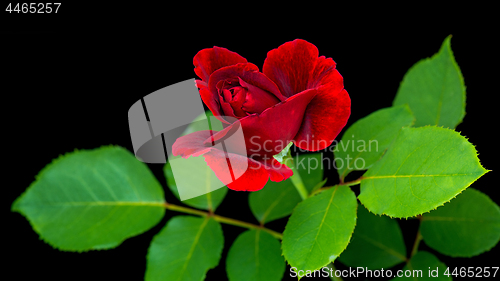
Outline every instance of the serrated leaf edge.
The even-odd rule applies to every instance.
[[[148,248],[146,256],[146,264],[150,253],[151,244],[157,236],[159,236],[163,229],[167,227],[169,222],[173,218],[183,217],[190,218],[197,218],[204,219],[204,221],[206,221],[205,225],[208,224],[208,220],[212,220],[216,223],[220,230],[222,234],[222,246],[221,250],[218,254],[217,256],[218,262],[212,267],[208,267],[203,276],[201,280],[205,280],[206,275],[209,270],[214,268],[218,266],[220,262],[222,255],[224,245],[225,241],[225,236],[224,238],[222,227],[218,221],[214,220],[209,217],[201,218],[201,217],[186,215],[180,215],[170,218],[164,226],[152,239]],[[144,280],[147,280],[146,279],[147,267],[144,273]]]
[[[335,258],[335,259],[331,260],[324,265],[314,269],[307,269],[312,271],[318,270],[324,267],[330,263],[334,262],[336,258],[344,251],[350,243],[354,231],[357,225],[357,220],[358,218],[357,213],[359,205],[360,204],[356,204],[355,220],[353,229],[349,236],[348,243],[347,241],[346,245]],[[287,264],[291,266],[289,267],[293,267],[288,261],[284,255],[283,250],[283,240],[281,240],[281,248],[282,254],[281,254],[284,258]],[[298,205],[302,204],[305,200],[296,205],[296,207],[294,208],[294,212]],[[351,192],[355,195],[353,191],[348,187],[350,192]],[[285,228],[284,232],[288,226],[288,222]],[[314,195],[315,196],[323,192],[320,192]],[[330,188],[338,187],[339,186],[334,186]],[[303,277],[298,277],[299,280]],[[297,275],[298,276],[298,272]]]
[[[403,109],[407,110],[408,113],[413,117],[411,122],[409,125],[403,126],[399,129],[406,127],[411,127],[415,124],[416,120],[416,119],[413,113],[408,104],[401,104],[403,105],[399,105],[388,107],[382,108],[372,112],[353,123],[345,132],[342,136],[341,141],[345,135],[347,135],[348,131],[362,120],[364,120],[369,117],[373,114],[383,110],[386,110],[393,109],[401,107]],[[343,182],[344,180],[350,172],[355,171],[361,171],[361,170],[353,169],[345,169],[339,176],[340,181]],[[368,167],[365,167],[365,169],[361,169],[363,170],[367,170],[382,158],[387,150],[387,147],[382,153],[378,160],[376,161]],[[396,133],[396,135],[391,142],[391,143],[396,139],[397,135]],[[353,160],[358,158],[356,157],[360,155],[358,154]]]
[[[458,258],[471,258],[487,252],[494,248],[500,241],[500,235],[499,238],[496,243],[489,248],[488,248],[483,251],[476,254],[470,255],[455,255],[444,253],[430,246],[429,247],[444,255],[451,257]],[[500,211],[500,207],[486,194],[482,192],[477,189],[471,188],[483,195]],[[465,189],[460,192],[460,193],[456,195],[453,199],[455,198],[462,193]],[[439,206],[432,210],[432,211],[437,209],[439,207],[444,206],[444,204]],[[425,242],[425,236],[421,236],[423,237],[423,241]],[[427,212],[425,213],[430,213],[431,211]],[[451,201],[451,200],[447,202],[445,203],[447,203]]]
[[[406,80],[409,73],[414,69],[418,67],[422,64],[428,63],[444,52],[445,50],[450,52],[451,62],[452,65],[458,73],[459,79],[464,88],[462,92],[462,98],[463,102],[462,109],[462,115],[455,125],[455,128],[462,123],[465,117],[466,113],[466,86],[464,80],[463,75],[460,68],[457,63],[453,52],[451,48],[451,41],[452,35],[450,34],[445,38],[440,47],[439,50],[430,57],[425,58],[421,59],[414,64],[407,70],[399,84],[398,89],[396,93],[396,97],[394,98],[393,102],[393,106],[397,106],[394,104],[401,88],[401,86]],[[453,127],[449,129],[454,129]]]
[[[92,248],[83,250],[79,249],[59,247],[50,241],[43,235],[38,227],[31,218],[30,218],[20,209],[15,207],[17,205],[44,174],[50,168],[60,162],[64,159],[77,153],[83,152],[87,152],[96,151],[102,149],[115,149],[124,151],[130,153],[127,149],[117,145],[104,145],[97,148],[89,149],[79,149],[75,148],[73,151],[63,154],[59,154],[57,158],[52,159],[50,163],[44,166],[36,176],[35,174],[35,179],[28,187],[25,191],[14,200],[11,206],[11,211],[16,212],[22,215],[29,223],[32,228],[38,235],[40,240],[41,240],[53,248],[60,251],[69,252],[75,252],[80,253],[92,251],[98,251],[112,249],[116,248],[120,245],[126,240],[132,237],[139,235],[148,231],[149,229],[132,234],[115,243],[109,243],[105,245],[97,245]],[[160,218],[154,225],[161,221],[163,214]],[[141,163],[145,165],[142,161]]]
[[[480,160],[478,157],[478,152],[475,145],[468,141],[468,139],[466,136],[462,136],[458,131],[443,126],[431,125],[427,125],[419,127],[409,127],[403,128],[398,132],[398,136],[402,131],[403,129],[420,130],[428,127],[432,127],[445,130],[454,132],[459,136],[465,139],[468,143],[472,145],[476,153],[475,155],[475,159],[479,165],[483,169],[483,173],[480,175],[473,181],[468,185],[461,190],[450,199],[451,200],[446,201],[432,209],[426,212],[424,212],[411,216],[404,216],[400,217],[396,216],[392,216],[383,212],[380,214],[388,216],[391,218],[407,219],[416,217],[423,214],[428,213],[440,207],[454,199],[476,181],[487,173],[492,170],[485,169],[480,162]],[[366,205],[365,205],[358,199],[365,208],[369,210]],[[363,180],[363,175],[361,178],[361,183]]]

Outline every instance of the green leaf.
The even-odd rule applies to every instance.
[[[239,235],[229,250],[226,262],[226,269],[230,281],[266,281],[281,280],[285,270],[285,263],[281,253],[281,246],[278,240],[266,232],[258,230],[249,230]]]
[[[198,188],[204,188],[208,191],[213,190],[214,187],[222,186],[221,188],[187,200],[181,201],[186,205],[200,209],[215,211],[222,201],[227,193],[228,188],[218,179],[213,171],[206,163],[203,157],[191,157],[187,159],[181,159],[185,162],[186,168],[177,170],[177,176],[181,176],[189,180],[192,185]],[[168,186],[177,199],[179,199],[179,195],[174,177],[169,162],[164,167],[164,172]],[[191,169],[193,166],[200,167],[195,169],[198,171],[204,171],[204,173],[194,176]]]
[[[292,213],[293,208],[302,200],[290,179],[279,182],[275,182],[269,181],[263,189],[249,194],[249,204],[252,212],[259,222],[266,223],[287,216]],[[308,154],[300,155],[294,158],[294,163],[308,191],[310,191],[323,179],[322,161],[322,157],[321,153]]]
[[[469,257],[477,255],[489,250],[497,244],[500,240],[500,208],[486,195],[470,187],[452,201],[434,211],[423,215],[420,229],[424,240],[427,245],[443,254],[449,255],[455,257]]]
[[[438,53],[430,58],[423,59],[410,68],[403,78],[394,101],[393,105],[397,105],[408,104],[416,118],[415,126],[434,125],[443,126],[453,129],[461,122],[465,114],[465,88],[463,78],[460,70],[454,58],[450,44],[451,36],[448,36],[444,41]]]
[[[421,251],[416,253],[405,266],[399,274],[403,275],[407,273],[407,277],[397,277],[391,280],[409,279],[414,280],[453,280],[449,275],[447,276],[444,274],[447,269],[446,265],[440,261],[435,256],[428,252]],[[398,274],[397,271],[393,274]]]
[[[307,199],[298,204],[294,210],[287,224],[283,234],[282,247],[285,258],[291,266],[297,272],[301,270],[316,270],[335,260],[346,247],[348,244],[355,226],[357,204],[356,197],[349,187],[343,186],[335,186]]]
[[[259,222],[265,223],[288,216],[296,205],[301,201],[301,197],[289,179],[281,182],[275,182],[269,181],[263,189],[249,194],[249,205],[252,212]]]
[[[48,165],[37,175],[36,179],[24,193],[13,203],[12,210],[23,214],[30,222],[34,230],[39,234],[42,239],[54,247],[66,251],[84,251],[94,249],[109,249],[117,246],[127,238],[143,233],[158,223],[164,215],[164,194],[161,186],[145,164],[136,159],[131,153],[121,147],[109,146],[91,150],[76,151],[60,157]]]
[[[372,166],[362,177],[360,194],[358,198],[367,209],[376,214],[384,214],[394,217],[411,217],[427,212],[449,201],[488,171],[480,165],[474,146],[458,133],[453,130],[431,126],[418,128],[402,128],[394,142],[389,148],[383,158]]]
[[[413,123],[414,117],[406,104],[402,106],[387,108],[376,111],[365,117],[357,121],[350,127],[345,132],[341,140],[335,147],[336,166],[342,182],[349,172],[355,170],[365,170],[372,166],[382,155],[397,135],[400,129],[405,126],[409,126]]]
[[[339,261],[351,267],[365,267],[369,269],[374,269],[389,268],[407,260],[406,255],[406,249],[401,230],[396,220],[383,216],[378,216],[371,213],[364,207],[358,207],[358,217],[355,229],[351,241],[344,252],[339,257]]]
[[[207,271],[217,266],[221,257],[224,241],[222,229],[219,223],[213,219],[188,216],[176,216],[169,220],[166,226],[154,237],[148,250],[145,280],[150,281],[172,280],[179,281],[197,281],[204,280]]]

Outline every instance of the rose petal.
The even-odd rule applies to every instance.
[[[350,114],[350,108],[351,102],[348,93],[344,88],[341,92],[336,92],[335,84],[330,84],[317,89],[317,95],[310,101],[303,119],[301,127],[294,140],[294,144],[300,148],[310,151],[315,151],[323,149],[330,145],[346,124]]]
[[[260,114],[254,114],[238,120],[231,125],[213,135],[215,141],[223,140],[229,151],[242,151],[242,144],[238,143],[226,137],[230,135],[229,131],[234,129],[232,127],[241,124],[245,140],[247,155],[253,158],[260,156],[272,157],[280,152],[290,141],[294,140],[301,126],[307,106],[317,93],[317,89],[310,89],[302,92],[272,107],[267,109]],[[211,141],[207,139],[205,142],[207,144]]]
[[[241,78],[245,83],[250,84],[272,94],[281,101],[286,99],[280,92],[276,84],[267,77],[262,73],[258,71],[258,67],[251,63],[242,63],[238,64],[221,68],[214,72],[210,77],[208,84],[210,90],[213,94],[217,94],[217,83],[222,80],[237,78]]]
[[[267,163],[248,158],[240,155],[228,153],[227,156],[224,152],[217,149],[211,149],[208,153],[204,154],[205,160],[209,166],[214,172],[219,180],[226,184],[230,189],[238,191],[256,191],[262,189],[270,178],[274,181],[280,181],[288,178],[294,173],[286,166],[281,164],[273,159]],[[228,170],[228,166],[227,159],[230,158],[230,170]],[[242,175],[236,178],[235,179],[235,175]],[[272,166],[268,164],[272,162]]]
[[[254,86],[267,92],[272,94],[280,101],[286,100],[285,96],[281,94],[277,85],[270,79],[261,72],[246,72],[241,75],[239,80],[241,85],[247,87],[251,87],[248,85]],[[243,79],[243,84],[242,82]]]
[[[193,63],[195,67],[195,72],[202,80],[196,80],[196,83],[199,89],[200,95],[203,101],[216,118],[226,124],[230,123],[223,118],[222,117],[224,114],[221,109],[220,101],[218,96],[211,93],[208,89],[208,84],[209,78],[212,73],[220,68],[240,63],[246,63],[247,60],[236,53],[223,48],[214,46],[213,48],[204,49],[198,52],[193,59]]]
[[[208,83],[209,78],[212,73],[220,68],[232,65],[239,63],[245,63],[248,61],[238,54],[234,52],[227,50],[229,49],[214,46],[213,48],[204,49],[198,52],[193,59],[193,63],[195,67],[194,71],[203,81]]]
[[[269,178],[273,181],[280,181],[289,178],[293,173],[288,167],[279,163],[273,158],[265,160],[258,160],[250,159],[242,155],[229,152],[225,153],[215,147],[210,146],[208,147],[204,144],[204,140],[211,137],[209,136],[215,132],[207,131],[199,131],[181,137],[177,139],[173,146],[173,156],[181,155],[184,159],[190,156],[198,157],[197,156],[203,155],[208,165],[215,173],[218,178],[231,189],[242,191],[254,191],[259,190],[264,187]]]
[[[173,156],[182,156],[183,158],[187,158],[190,156],[196,157],[203,154],[207,152],[211,149],[212,141],[211,142],[212,136],[218,131],[202,130],[204,131],[199,131],[177,138],[172,147],[172,152]],[[208,144],[204,144],[205,139],[209,141]]]
[[[219,109],[212,110],[212,109],[202,96],[202,98],[205,103],[216,117],[224,123],[228,124],[232,123],[224,119],[222,116],[235,116],[233,109],[229,109],[231,105],[223,105],[224,101],[220,97],[217,88],[217,84],[221,85],[221,81],[227,80],[237,79],[238,75],[244,72],[258,71],[258,67],[253,64],[249,63],[240,63],[235,65],[231,66],[224,67],[214,72],[210,77],[208,83],[208,91],[203,93],[203,94],[207,96],[207,100],[212,104],[215,104],[210,100],[215,100],[219,107]],[[221,110],[223,108],[224,112]]]
[[[234,95],[230,104],[233,110],[236,117],[240,117],[241,118],[247,116],[247,114],[242,110],[243,102],[244,104],[246,98],[247,92],[248,91],[243,88],[239,87],[234,89]]]
[[[318,58],[318,50],[316,46],[304,40],[298,39],[288,42],[268,52],[263,67],[263,73],[278,85],[280,92],[287,97],[294,95],[308,89],[315,88],[329,83],[333,83],[338,87],[343,88],[343,83],[342,78],[335,69],[336,63],[330,58],[327,59],[323,56]]]
[[[293,175],[293,171],[287,166],[278,162],[277,160],[272,157],[266,160],[254,160],[265,164],[265,165],[261,166],[266,169],[269,173],[271,182],[272,181],[277,182],[288,179],[289,177]]]
[[[311,88],[320,87],[324,85],[331,84],[332,89],[343,89],[344,85],[343,84],[343,78],[335,67],[336,67],[336,63],[330,58],[325,58],[323,55],[316,60],[316,66],[313,71],[311,75],[312,78],[309,81],[307,88]]]
[[[195,80],[197,87],[198,85],[200,95],[202,99],[205,104],[217,119],[224,123],[229,124],[229,122],[219,116],[223,116],[224,114],[222,111],[220,103],[218,96],[219,95],[215,96],[209,91],[207,83],[204,82],[200,80]]]
[[[208,84],[209,89],[212,93],[217,94],[217,86],[218,84],[221,88],[223,83],[221,81],[229,80],[230,81],[237,78],[242,76],[248,72],[258,72],[258,67],[251,63],[237,63],[239,64],[223,67],[213,72],[209,79]],[[235,80],[238,81],[240,80]]]
[[[274,95],[262,89],[244,81],[240,77],[240,85],[248,89],[245,99],[245,101],[242,105],[242,109],[250,114],[263,112],[266,109],[271,107],[280,102],[280,100]]]

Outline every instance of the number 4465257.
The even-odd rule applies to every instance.
[[[449,277],[451,275],[455,277],[461,276],[459,277],[496,277],[496,274],[499,269],[499,267],[455,267],[452,272],[448,267],[443,274]]]
[[[57,13],[61,5],[61,3],[9,3],[6,9],[6,11],[10,13],[14,12],[21,13]]]

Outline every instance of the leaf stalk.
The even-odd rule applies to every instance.
[[[211,212],[207,212],[194,209],[165,202],[164,207],[169,210],[195,215],[206,217],[210,217],[219,222],[227,224],[241,227],[249,229],[259,229],[266,232],[270,234],[274,237],[281,240],[284,236],[280,233],[264,227],[263,226],[250,223],[230,218],[218,215]]]
[[[424,238],[423,237],[420,231],[420,226],[419,224],[419,228],[417,232],[413,247],[412,246],[411,256],[409,257],[412,257],[417,253],[420,241]],[[421,221],[421,216],[420,214],[417,218]]]
[[[284,161],[283,163],[287,166],[293,171],[293,175],[290,178],[293,184],[300,196],[302,200],[303,200],[307,199],[309,195],[300,175],[294,164],[293,157],[291,157],[291,153],[289,149],[288,153],[285,158],[284,156]]]

